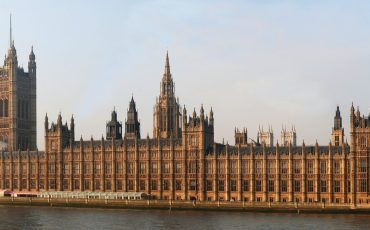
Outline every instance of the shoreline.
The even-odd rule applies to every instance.
[[[152,209],[159,210],[185,210],[214,211],[252,212],[279,213],[314,214],[370,214],[370,205],[364,205],[355,207],[348,205],[334,205],[330,204],[326,205],[318,204],[314,203],[309,205],[307,203],[303,204],[289,203],[255,203],[233,202],[202,202],[180,201],[158,200],[119,200],[97,199],[77,199],[55,198],[51,199],[45,198],[18,198],[9,197],[5,198],[0,198],[0,206],[5,206],[52,207],[92,208],[107,209],[127,209],[148,210]]]

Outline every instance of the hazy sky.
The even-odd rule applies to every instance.
[[[247,127],[249,137],[255,138],[259,124],[273,127],[275,138],[280,138],[281,125],[296,126],[299,144],[303,138],[306,143],[313,144],[317,138],[320,144],[328,144],[330,137],[336,105],[340,104],[347,135],[348,129],[350,104],[359,105],[362,113],[369,114],[370,58],[370,1],[364,1],[194,1],[75,1],[0,1],[0,51],[6,54],[9,44],[9,13],[13,14],[13,35],[18,54],[19,63],[26,67],[31,45],[34,45],[37,63],[38,147],[44,150],[44,134],[43,125],[45,113],[49,114],[49,121],[55,121],[60,111],[64,120],[74,114],[76,126],[76,139],[82,134],[84,139],[94,138],[99,139],[105,131],[105,126],[115,105],[119,119],[124,122],[129,101],[133,92],[139,111],[142,136],[152,135],[153,108],[164,69],[165,51],[169,50],[171,69],[180,103],[188,108],[188,114],[196,107],[197,113],[202,103],[207,113],[212,105],[214,112],[216,141],[227,140],[233,144],[234,127]]]

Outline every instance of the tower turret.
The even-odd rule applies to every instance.
[[[331,141],[334,146],[341,146],[344,142],[344,129],[342,126],[342,118],[340,112],[339,106],[337,106],[337,107],[334,119],[334,125],[332,131],[332,141]]]
[[[138,113],[136,108],[136,104],[132,96],[127,113],[127,119],[125,123],[125,138],[128,139],[139,139],[141,138],[140,131],[140,123],[138,120]]]
[[[75,129],[74,118],[72,114],[71,121],[70,129],[71,131],[71,138],[73,142],[75,139],[75,134],[74,127]]]
[[[33,45],[31,48],[31,52],[29,56],[28,69],[30,78],[31,77],[35,77],[36,75],[36,59],[33,49]]]
[[[117,114],[114,107],[114,109],[111,114],[111,121],[107,122],[106,127],[106,138],[107,140],[116,139],[122,139],[122,125],[117,119]]]
[[[45,129],[45,133],[47,131],[49,126],[48,117],[47,113],[46,112],[44,124]]]

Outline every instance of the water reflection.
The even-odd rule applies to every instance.
[[[61,208],[39,207],[14,207],[2,206],[0,209],[0,229],[174,229],[178,230],[185,229],[279,229],[323,229],[327,230],[334,229],[370,229],[370,215],[316,214],[286,214],[235,212],[216,212],[194,211],[175,211],[151,210],[120,210],[98,209]]]

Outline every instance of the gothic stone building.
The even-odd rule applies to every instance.
[[[175,96],[174,86],[167,55],[164,74],[161,82],[160,93],[154,108],[153,138],[141,138],[136,105],[132,97],[130,102],[123,134],[122,125],[117,119],[116,111],[112,112],[111,119],[106,125],[106,137],[99,140],[75,140],[73,116],[69,125],[63,124],[61,114],[55,123],[49,124],[48,117],[45,117],[45,151],[2,151],[0,162],[0,185],[2,189],[33,191],[104,191],[145,192],[159,199],[196,200],[228,200],[264,202],[324,202],[358,204],[370,202],[369,187],[370,116],[364,117],[352,106],[350,112],[350,145],[344,142],[344,133],[340,112],[338,107],[334,120],[334,127],[332,133],[332,142],[327,146],[306,146],[304,142],[299,146],[291,141],[286,142],[281,146],[277,144],[253,142],[248,141],[247,129],[235,130],[235,146],[214,142],[214,128],[215,122],[212,109],[207,115],[202,106],[198,115],[195,111],[188,116],[186,108],[181,108]]]

